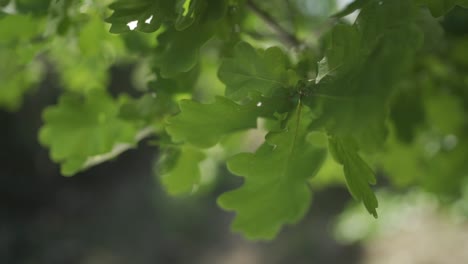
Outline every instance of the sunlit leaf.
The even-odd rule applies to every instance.
[[[180,102],[181,113],[173,117],[168,119],[166,129],[175,142],[186,141],[199,147],[209,147],[214,145],[226,134],[249,128],[255,128],[257,123],[257,116],[253,107],[249,106],[242,106],[235,103],[228,99],[218,96],[213,104],[202,104],[189,100],[184,100]]]
[[[138,130],[133,123],[118,118],[119,103],[103,92],[94,91],[85,97],[71,94],[66,94],[61,97],[57,105],[48,107],[43,114],[44,124],[39,133],[39,139],[42,144],[50,148],[50,156],[55,161],[61,163],[61,171],[63,175],[72,175],[85,168],[86,162],[91,156],[102,155],[112,151],[115,145],[121,143],[134,144]]]
[[[311,196],[307,181],[311,177],[319,170],[327,152],[322,148],[313,145],[306,140],[308,126],[312,119],[311,113],[305,109],[298,108],[290,117],[283,131],[269,133],[266,137],[266,142],[254,153],[242,153],[231,158],[228,162],[228,167],[230,171],[237,175],[244,177],[245,182],[240,188],[221,195],[218,201],[221,206],[228,210],[235,210],[237,214],[232,226],[234,230],[241,232],[249,238],[260,239],[271,239],[278,233],[282,225],[295,223],[301,219],[309,207]]]

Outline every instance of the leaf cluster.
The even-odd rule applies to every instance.
[[[162,183],[171,195],[196,194],[213,176],[205,164],[215,167],[225,163],[230,172],[243,178],[242,186],[220,195],[218,202],[223,209],[237,212],[232,228],[253,239],[273,239],[284,225],[299,222],[307,211],[320,181],[329,176],[329,163],[355,200],[362,202],[368,212],[377,218],[378,201],[372,186],[377,184],[376,169],[380,168],[395,186],[418,184],[438,194],[455,194],[468,170],[465,160],[468,138],[465,116],[468,103],[466,80],[468,45],[466,38],[444,36],[441,21],[456,6],[468,7],[467,0],[356,0],[340,11],[330,4],[319,14],[302,6],[304,1],[291,1],[285,8],[270,8],[283,5],[283,1],[272,1],[270,5],[252,0],[175,0],[59,1],[0,0],[0,107],[13,111],[20,107],[23,96],[44,78],[44,72],[52,70],[64,90],[57,103],[43,111],[44,124],[39,132],[39,142],[49,149],[51,159],[60,164],[62,174],[68,176],[115,157],[149,136],[157,137],[161,155],[156,167]],[[138,97],[123,94],[111,96],[109,90],[109,69],[117,65],[133,65]],[[349,19],[349,14],[356,14],[356,20]]]

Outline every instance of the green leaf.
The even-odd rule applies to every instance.
[[[130,31],[134,29],[143,32],[153,32],[159,29],[163,22],[167,21],[171,21],[176,18],[175,7],[175,0],[119,0],[108,7],[114,11],[111,16],[106,19],[107,22],[112,24],[110,31],[112,33],[121,33]]]
[[[125,48],[122,39],[115,35],[109,34],[100,17],[94,16],[89,19],[79,30],[76,38],[58,37],[54,39],[51,46],[50,57],[56,65],[63,87],[74,92],[86,93],[90,90],[97,89],[103,90],[107,87],[108,81],[108,69],[117,59],[124,54]],[[67,53],[67,56],[62,55]]]
[[[65,34],[72,24],[72,16],[68,15],[71,13],[72,8],[78,8],[74,5],[80,4],[75,1],[71,0],[56,0],[51,2],[48,13],[47,22],[47,29],[44,35],[47,37],[53,36],[54,34],[61,35]]]
[[[383,143],[387,134],[385,120],[387,119],[389,102],[398,82],[404,75],[409,73],[417,52],[421,46],[422,34],[415,22],[417,17],[415,7],[410,1],[402,0],[394,0],[381,3],[371,3],[362,9],[355,25],[351,26],[341,25],[336,26],[327,38],[326,57],[330,64],[328,69],[334,69],[333,74],[327,77],[323,77],[304,102],[311,106],[322,105],[322,121],[326,123],[327,130],[333,135],[353,137],[364,150],[377,150]]]
[[[15,3],[16,11],[17,9],[19,13],[31,13],[37,15],[42,15],[47,13],[50,5],[51,0],[16,0]]]
[[[170,195],[178,195],[190,193],[200,183],[201,174],[199,164],[206,156],[200,150],[189,145],[185,145],[178,149],[173,148],[166,150],[161,160],[162,166],[161,171],[162,183]]]
[[[181,100],[180,105],[181,113],[168,119],[166,130],[171,135],[173,140],[177,142],[185,141],[197,146],[205,148],[214,145],[226,134],[249,128],[255,128],[257,123],[256,109],[251,106],[242,106],[235,103],[230,100],[223,97],[217,97],[213,104],[203,104],[190,100]]]
[[[241,153],[228,160],[228,167],[231,172],[245,178],[244,185],[238,189],[225,193],[219,197],[218,202],[220,206],[228,210],[235,210],[237,214],[232,226],[234,230],[239,231],[253,239],[271,239],[277,234],[283,224],[295,223],[303,217],[310,204],[311,196],[310,190],[306,181],[317,173],[324,159],[326,151],[313,145],[306,140],[308,126],[312,120],[312,115],[307,108],[297,110],[292,113],[283,131],[269,133],[266,137],[266,142],[254,153]]]
[[[288,79],[287,66],[288,62],[287,58],[281,49],[274,47],[263,50],[255,50],[249,43],[241,42],[235,46],[233,58],[225,58],[218,72],[218,76],[221,81],[226,84],[226,96],[234,100],[238,100],[250,97],[255,93],[259,93],[267,97],[272,95],[276,89],[288,87]]]
[[[161,76],[165,78],[172,78],[192,70],[199,60],[200,49],[208,40],[212,38],[216,30],[222,22],[218,21],[225,15],[225,1],[211,0],[191,0],[190,5],[197,5],[196,10],[196,14],[191,14],[198,17],[194,21],[190,23],[190,27],[183,22],[184,25],[178,24],[171,26],[164,32],[158,36],[158,45],[155,50],[153,60],[153,65],[159,68]]]
[[[207,18],[219,19],[223,15],[226,4],[224,0],[119,0],[108,7],[115,11],[106,21],[112,24],[110,32],[115,33],[121,33],[136,30],[149,33],[158,30],[164,23],[173,24],[177,31],[182,31],[198,23],[202,24],[201,21]]]
[[[43,19],[36,20],[29,16],[23,15],[8,15],[0,19],[0,92],[0,107],[10,111],[16,111],[21,105],[24,94],[33,88],[42,78],[43,70],[42,63],[35,59],[37,54],[44,49],[44,43],[34,43],[33,39],[39,35],[43,29]]]
[[[172,112],[174,108],[177,109],[175,104],[172,99],[170,95],[161,92],[159,93],[154,93],[146,94],[137,99],[131,99],[127,102],[121,106],[119,113],[119,117],[125,120],[134,121],[143,121],[145,124],[156,123],[155,126],[158,127],[162,126],[162,119],[168,114]]]
[[[449,11],[456,5],[460,5],[465,7],[468,5],[468,1],[466,0],[416,0],[419,4],[427,6],[431,12],[431,14],[435,17],[440,17],[444,15]]]
[[[376,209],[378,206],[378,202],[376,196],[368,184],[375,184],[376,180],[373,171],[359,155],[357,146],[353,140],[348,138],[332,137],[329,140],[330,149],[336,161],[343,165],[344,172],[349,191],[356,200],[362,201],[370,214],[377,218],[377,213]]]
[[[173,28],[171,28],[158,36],[158,45],[155,51],[153,61],[153,65],[160,69],[160,74],[165,78],[171,78],[181,73],[185,73],[191,70],[198,63],[199,57],[199,49],[211,38],[213,33],[211,25],[202,25],[196,24],[183,31],[179,31]]]
[[[178,0],[178,8],[179,12],[175,24],[175,28],[178,30],[183,30],[191,26],[205,9],[207,4],[205,0]]]
[[[41,144],[50,148],[50,156],[55,161],[61,163],[61,171],[63,175],[69,176],[74,174],[87,167],[87,161],[94,156],[101,155],[111,152],[118,143],[134,144],[137,133],[137,128],[133,123],[119,119],[117,116],[121,102],[116,101],[104,92],[98,91],[94,91],[85,97],[68,94],[63,95],[60,99],[58,105],[49,107],[44,110],[43,115],[44,124],[39,133],[39,139]]]

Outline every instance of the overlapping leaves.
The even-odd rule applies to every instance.
[[[276,126],[284,129],[268,133],[263,144],[253,153],[241,153],[228,160],[228,167],[231,172],[244,178],[244,185],[220,196],[219,203],[224,209],[236,211],[233,228],[256,240],[274,238],[284,224],[297,222],[306,212],[312,198],[307,182],[320,168],[326,152],[325,145],[314,145],[307,136],[312,132],[330,135],[328,147],[336,160],[342,166],[348,188],[355,199],[360,200],[372,215],[377,216],[378,203],[371,187],[376,181],[372,169],[359,154],[359,150],[374,150],[381,147],[387,135],[386,124],[389,100],[398,89],[397,83],[412,69],[425,33],[426,49],[430,49],[428,42],[437,43],[441,35],[436,18],[443,15],[456,5],[468,6],[468,0],[356,0],[334,17],[338,18],[359,10],[358,18],[353,25],[338,23],[322,38],[322,55],[315,80],[311,80],[310,65],[301,72],[298,65],[294,65],[282,49],[277,47],[259,49],[245,42],[238,43],[233,49],[227,38],[210,44],[210,48],[230,50],[220,62],[218,77],[226,86],[225,97],[217,97],[213,103],[204,104],[191,100],[180,101],[180,113],[165,119],[177,109],[174,98],[192,93],[199,72],[200,50],[215,35],[236,35],[234,39],[244,38],[242,16],[234,12],[246,1],[192,0],[118,0],[109,6],[113,13],[108,19],[111,33],[122,33],[134,30],[151,33],[158,30],[157,44],[151,51],[151,67],[156,77],[151,85],[158,92],[133,100],[115,100],[103,91],[107,83],[106,70],[115,63],[113,56],[124,50],[118,34],[111,38],[97,14],[76,25],[77,35],[58,29],[67,16],[69,1],[56,1],[49,7],[50,1],[17,0],[18,12],[41,14],[48,9],[57,11],[57,25],[52,34],[59,33],[69,41],[53,40],[54,46],[48,56],[55,65],[65,87],[78,94],[65,94],[56,105],[44,110],[44,125],[40,132],[40,143],[50,148],[51,158],[62,164],[62,174],[72,175],[119,152],[123,143],[127,147],[135,144],[143,127],[147,126],[145,133],[161,132],[162,137],[170,136],[172,141],[167,145],[161,144],[163,155],[162,181],[171,195],[191,193],[201,182],[200,162],[206,158],[205,149],[218,144],[225,135],[257,127],[257,117],[277,118]],[[18,30],[0,25],[0,56],[6,65],[0,65],[0,105],[12,110],[19,106],[22,94],[39,79],[39,70],[33,59],[39,49],[31,40],[42,40],[42,24],[27,16],[0,14],[0,24],[16,24]],[[445,171],[465,171],[463,160],[465,141],[461,141],[461,146],[441,157],[455,161]],[[416,126],[407,126],[408,130],[397,131],[410,142]],[[452,131],[439,128],[442,140],[456,138]],[[299,47],[295,56],[309,56]],[[398,115],[410,120],[403,109]],[[11,1],[0,0],[0,6],[6,6]],[[459,184],[457,172],[457,176],[452,185]]]
[[[330,74],[322,79],[308,100],[311,106],[321,101],[324,114],[323,118],[329,131],[340,136],[352,136],[364,149],[376,149],[383,143],[386,136],[385,120],[387,115],[388,100],[395,90],[395,85],[401,76],[408,71],[421,44],[422,34],[414,22],[418,15],[416,7],[410,1],[396,0],[369,3],[363,8],[354,26],[340,25],[334,28],[326,38],[326,57]]]
[[[224,16],[226,9],[226,2],[217,0],[188,0],[179,2],[191,3],[189,7],[183,7],[188,12],[182,16],[180,15],[174,24],[169,25],[165,32],[158,36],[158,45],[154,51],[153,65],[160,69],[160,75],[166,78],[171,78],[190,71],[199,62],[199,50],[205,43],[215,35],[217,29],[223,24],[218,21]]]
[[[110,17],[105,20],[112,24],[110,32],[115,33],[120,33],[127,32],[133,29],[145,32],[152,32],[157,30],[161,26],[163,22],[173,20],[176,16],[174,3],[176,2],[172,0],[119,0],[108,7],[114,11]]]

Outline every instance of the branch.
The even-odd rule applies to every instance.
[[[268,13],[261,9],[255,4],[253,0],[247,0],[247,5],[249,9],[259,17],[264,20],[264,22],[276,32],[279,36],[281,41],[287,45],[293,47],[297,47],[301,46],[301,42],[297,39],[295,35],[292,34],[286,30]]]
[[[94,156],[88,157],[81,170],[83,170],[94,166],[112,159],[116,157],[122,153],[130,149],[135,147],[135,144],[125,143],[117,143],[119,144],[115,144],[113,148],[110,152]],[[135,137],[135,142],[137,143],[145,138],[150,136],[154,133],[154,129],[151,127],[146,127],[139,131]]]

